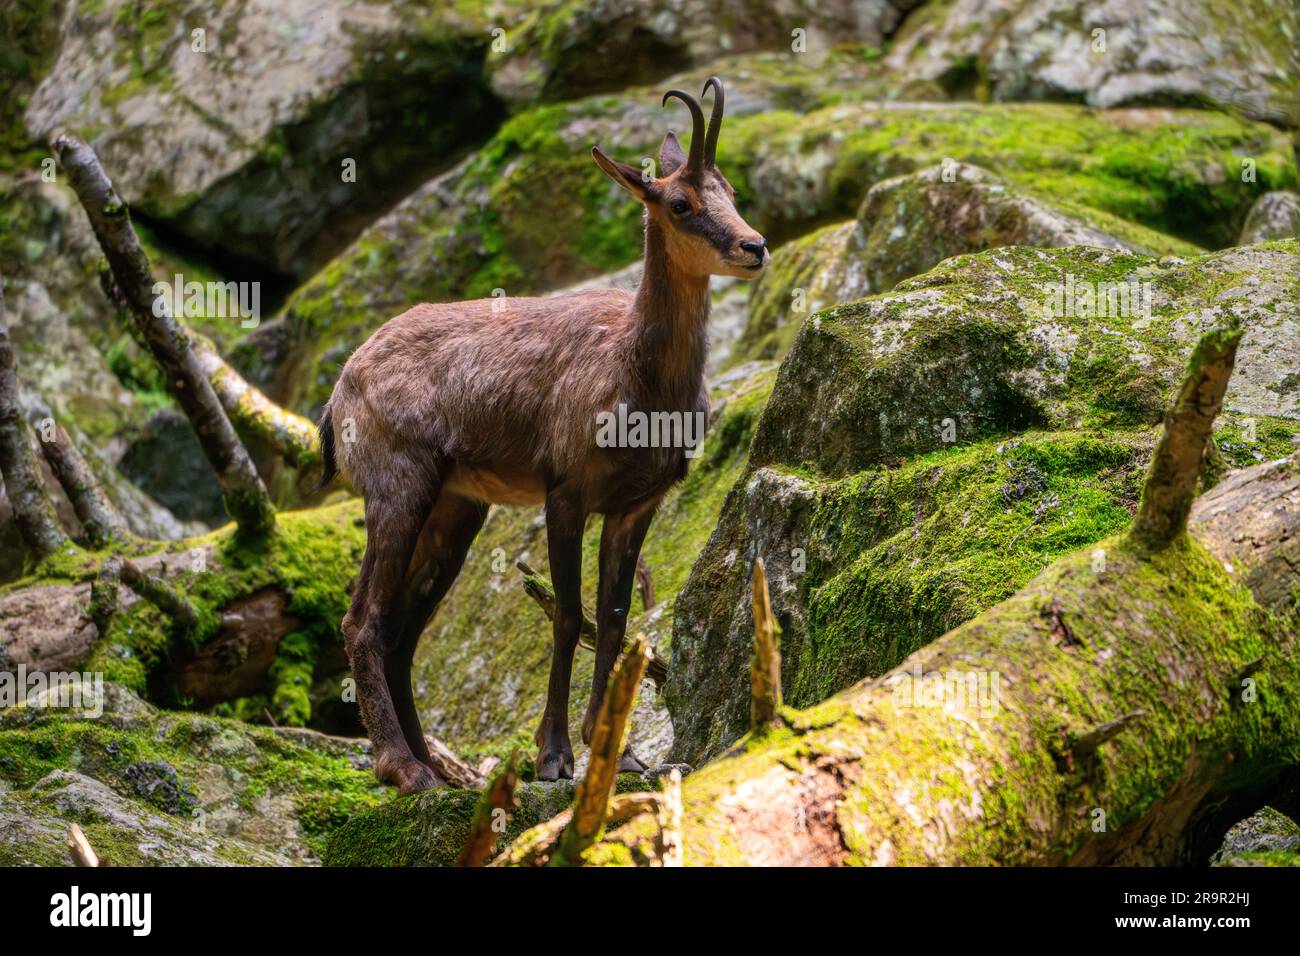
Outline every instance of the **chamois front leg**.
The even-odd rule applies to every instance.
[[[658,503],[656,499],[630,511],[606,516],[603,523],[599,562],[600,575],[597,614],[596,658],[591,695],[582,728],[582,741],[589,743],[613,666],[622,648],[641,546]],[[619,772],[643,772],[647,767],[633,752],[630,745],[624,749],[619,768]]]
[[[544,713],[535,738],[539,748],[536,764],[536,777],[540,780],[572,779],[574,758],[568,728],[568,709],[572,664],[582,621],[581,592],[581,546],[586,514],[576,493],[560,487],[548,492],[545,505],[549,561],[556,598],[556,605],[553,623],[553,654]]]

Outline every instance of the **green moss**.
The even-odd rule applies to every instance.
[[[380,803],[383,792],[361,760],[357,744],[299,742],[274,731],[220,718],[155,711],[137,702],[124,711],[110,705],[98,720],[78,711],[11,709],[0,714],[0,774],[19,794],[55,770],[75,771],[100,781],[125,798],[147,804],[190,825],[196,811],[219,815],[233,798],[251,822],[260,816],[267,801],[288,800],[301,834],[267,835],[270,850],[280,850],[275,841],[299,842],[304,853],[320,853],[329,834],[356,812]],[[136,783],[141,764],[170,768],[176,772],[175,786],[149,790]],[[108,832],[100,840],[87,828],[93,844],[118,865],[135,862],[136,853],[113,852]],[[260,831],[251,824],[243,838]]]
[[[1028,432],[1012,439],[993,439],[922,456],[895,470],[873,471],[819,486],[803,542],[812,558],[799,584],[808,608],[807,633],[787,642],[786,700],[796,707],[820,701],[866,674],[881,674],[918,648],[1013,593],[1051,561],[1125,528],[1155,432]],[[821,542],[834,540],[833,557],[825,563],[814,556],[829,553]]]
[[[279,723],[291,726],[305,726],[311,717],[311,704],[309,698],[313,672],[318,656],[318,640],[305,633],[295,632],[282,638],[277,650],[277,655],[267,675],[273,686],[271,700],[273,709]]]

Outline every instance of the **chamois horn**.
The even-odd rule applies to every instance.
[[[716,76],[711,76],[706,82],[701,94],[701,98],[706,95],[711,86],[714,91],[714,97],[712,110],[705,141],[703,160],[706,167],[714,165],[718,137],[724,112],[724,90],[722,81]]]
[[[692,114],[693,128],[690,149],[686,165],[687,175],[696,176],[702,171],[704,164],[705,134],[705,125],[702,109],[698,101],[688,93],[677,89],[671,89],[664,94],[661,106],[666,106],[670,98],[677,98],[686,104]]]

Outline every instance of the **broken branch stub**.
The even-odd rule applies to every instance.
[[[120,584],[126,586],[141,598],[148,601],[173,620],[181,632],[191,631],[198,623],[197,613],[189,602],[157,576],[146,573],[132,562],[117,555],[105,561],[92,585],[89,615],[101,635],[105,634],[118,605],[117,589]]]
[[[781,692],[781,661],[778,641],[779,627],[773,614],[763,559],[759,558],[755,562],[752,578],[752,605],[754,625],[754,653],[751,659],[751,722],[754,732],[780,724]]]
[[[459,867],[482,867],[490,856],[499,835],[495,825],[501,814],[508,814],[519,806],[514,794],[518,781],[516,767],[518,754],[513,752],[484,790],[477,804],[469,833],[455,864]]]
[[[1185,531],[1200,476],[1203,459],[1214,421],[1221,409],[1228,382],[1233,370],[1237,347],[1243,334],[1239,324],[1234,321],[1204,334],[1195,347],[1174,405],[1165,415],[1164,430],[1155,450],[1143,489],[1141,502],[1131,533],[1135,540],[1150,548],[1163,548]]]
[[[226,509],[242,533],[265,534],[275,523],[275,510],[246,448],[239,439],[207,376],[203,372],[189,339],[164,301],[155,296],[149,262],[133,229],[126,203],[118,196],[90,146],[66,134],[55,139],[53,147],[73,189],[81,203],[142,339],[165,374],[167,389],[191,422],[201,447],[216,476]]]
[[[583,852],[597,841],[605,824],[638,688],[651,655],[644,635],[637,635],[628,651],[621,657],[610,678],[591,737],[588,769],[575,794],[572,817],[560,838],[559,843],[549,862],[554,866],[581,865]]]
[[[70,824],[66,840],[70,858],[75,867],[99,867],[101,863],[100,859],[78,824],[74,822]]]

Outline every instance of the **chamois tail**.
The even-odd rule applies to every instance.
[[[334,433],[332,421],[332,408],[327,404],[319,424],[319,440],[322,454],[323,470],[321,479],[317,488],[318,492],[324,489],[338,473],[334,442]]]

